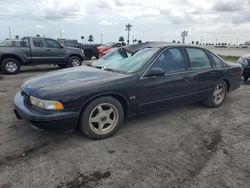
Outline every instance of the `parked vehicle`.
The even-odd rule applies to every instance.
[[[242,56],[238,61],[238,64],[239,62],[242,66],[243,70],[243,74],[242,74],[244,81],[247,81],[250,77],[250,55],[244,55],[246,56]]]
[[[121,42],[113,43],[115,42],[112,42],[108,43],[104,45],[98,47],[97,50],[98,48],[99,57],[102,57],[103,56],[110,51],[110,49],[114,48],[118,48],[121,47],[126,46],[126,43],[125,42]]]
[[[23,65],[51,64],[56,64],[61,67],[69,67],[80,66],[84,58],[84,51],[77,48],[64,47],[55,40],[49,38],[33,37],[25,37],[18,41],[6,41],[0,44],[0,66],[4,74],[16,74],[20,71],[20,67]]]
[[[70,47],[80,48],[80,49],[84,50],[86,60],[87,59],[92,59],[92,57],[95,57],[97,60],[99,57],[99,55],[97,47],[101,45],[99,44],[82,44],[77,42],[79,41],[75,40],[63,39],[58,39],[58,40],[63,46]]]
[[[198,47],[164,43],[143,43],[114,50],[102,58],[87,66],[57,71],[28,80],[21,86],[21,90],[16,95],[14,101],[14,110],[18,118],[22,118],[27,120],[36,127],[43,129],[50,129],[54,128],[65,129],[73,129],[79,126],[82,132],[91,138],[96,139],[101,139],[106,138],[114,134],[122,124],[124,118],[157,108],[164,107],[170,104],[181,102],[190,102],[201,101],[206,105],[214,108],[222,105],[228,92],[235,90],[240,87],[242,70],[240,65],[224,62],[223,60],[206,49]]]

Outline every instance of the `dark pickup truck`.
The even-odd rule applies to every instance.
[[[97,60],[99,57],[98,47],[102,45],[100,44],[82,44],[77,42],[79,41],[72,39],[58,39],[58,42],[62,44],[63,46],[70,47],[80,48],[80,49],[84,50],[86,60],[87,59],[92,59],[90,58],[95,57]]]
[[[66,67],[71,67],[80,66],[85,58],[84,51],[78,48],[65,47],[55,40],[49,38],[35,37],[25,37],[18,41],[5,41],[0,44],[0,67],[3,73],[8,74],[17,74],[20,70],[21,65],[28,65],[49,64],[55,64],[63,68]]]

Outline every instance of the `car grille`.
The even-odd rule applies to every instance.
[[[23,91],[21,91],[21,95],[23,96],[24,100],[25,103],[30,104],[30,96]]]

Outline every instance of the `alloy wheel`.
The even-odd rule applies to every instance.
[[[18,68],[16,63],[11,61],[9,62],[7,62],[5,67],[8,72],[12,73],[16,72]]]
[[[117,108],[113,105],[109,103],[102,103],[95,107],[91,112],[89,118],[89,125],[91,129],[91,130],[97,134],[107,134],[111,132],[117,125],[119,118],[119,114]]]
[[[224,99],[226,91],[225,90],[225,86],[222,84],[218,84],[220,85],[217,85],[213,93],[213,99],[215,104],[218,105],[222,103]]]
[[[72,67],[80,66],[80,60],[78,59],[73,59],[72,62]]]

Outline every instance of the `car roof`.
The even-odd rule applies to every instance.
[[[178,43],[161,42],[144,42],[146,43],[135,44],[129,45],[123,48],[125,49],[132,52],[135,52],[145,48],[164,48],[173,46],[178,47],[193,47],[205,49],[206,48],[203,48],[199,46],[194,45],[190,45]]]

